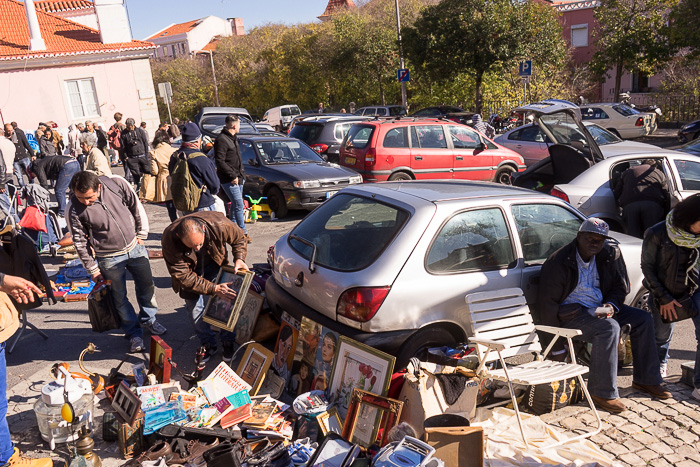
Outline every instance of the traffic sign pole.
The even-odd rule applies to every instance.
[[[399,8],[399,4],[398,0],[395,0],[396,21],[397,31],[397,35],[399,50],[400,66],[401,70],[405,68],[403,53],[401,31],[400,17]],[[406,82],[400,80],[402,100],[402,104],[405,109],[408,109],[407,103],[407,99]]]

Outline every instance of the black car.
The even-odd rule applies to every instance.
[[[696,120],[685,125],[680,128],[678,132],[678,137],[681,142],[688,142],[700,138],[700,120]]]
[[[328,163],[303,142],[295,138],[284,137],[244,136],[240,135],[239,140],[242,160],[245,165],[245,175],[244,194],[256,199],[265,196],[270,207],[279,218],[286,216],[289,209],[299,209],[312,210],[341,189],[349,185],[362,183],[362,177],[354,170]]]
[[[417,111],[409,116],[414,117],[444,118],[451,120],[457,123],[468,125],[472,123],[472,118],[475,113],[466,111],[460,107],[454,106],[448,106],[438,106],[428,107]]]
[[[339,163],[339,150],[343,139],[352,125],[358,122],[367,120],[372,117],[350,116],[327,116],[309,117],[296,122],[289,134],[290,137],[298,138],[303,141],[324,158],[330,162]]]
[[[217,137],[225,126],[225,118],[231,114],[238,115],[240,119],[241,123],[239,134],[250,134],[257,135],[259,134],[248,111],[244,108],[228,107],[203,107],[200,111],[194,118],[194,122],[199,126],[200,130],[205,137],[209,137],[212,140]]]
[[[700,156],[700,138],[695,139],[677,148],[677,150],[691,154],[695,155]]]

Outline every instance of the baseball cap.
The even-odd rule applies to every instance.
[[[578,232],[588,232],[597,234],[603,236],[607,238],[613,238],[609,236],[609,226],[606,222],[598,218],[592,217],[585,220],[581,225]]]

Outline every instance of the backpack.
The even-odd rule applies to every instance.
[[[121,128],[115,123],[110,129],[108,133],[108,139],[111,149],[121,149],[121,140],[120,142],[121,134]]]
[[[178,152],[176,156],[178,160],[171,174],[171,190],[174,206],[179,210],[187,213],[195,211],[199,204],[202,192],[206,189],[204,186],[201,187],[196,184],[191,175],[188,161],[201,156],[207,157],[203,153],[199,152],[192,153],[188,156],[183,152]]]

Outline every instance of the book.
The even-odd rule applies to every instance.
[[[177,400],[178,397],[182,397],[183,405],[183,409],[188,410],[196,406],[197,396],[193,394],[180,392],[175,392],[170,395],[170,401]]]
[[[141,408],[145,411],[162,405],[166,402],[162,387],[159,385],[153,385],[151,386],[142,386],[136,388],[136,392],[141,402]]]
[[[252,387],[247,383],[230,368],[225,362],[221,362],[214,370],[209,377],[202,381],[198,381],[198,385],[203,391],[210,404],[214,404],[222,399],[241,391],[242,390],[249,391]]]
[[[268,420],[274,413],[278,406],[274,400],[271,401],[263,400],[251,407],[251,417],[246,421],[246,425],[248,426],[264,428],[267,426]]]
[[[248,419],[252,415],[252,411],[251,404],[249,403],[241,406],[230,411],[225,415],[221,418],[220,423],[221,427],[225,429],[242,422]]]

